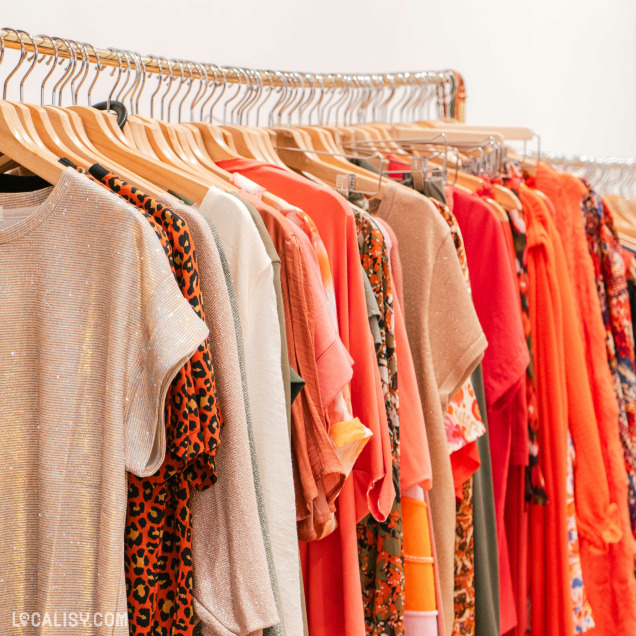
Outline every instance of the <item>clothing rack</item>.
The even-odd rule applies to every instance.
[[[457,89],[459,74],[449,70],[367,74],[317,73],[250,69],[236,66],[229,67],[203,62],[167,58],[153,55],[142,55],[134,51],[112,48],[102,49],[90,44],[56,36],[40,35],[33,36],[25,31],[4,27],[0,32],[0,47],[21,50],[23,54],[36,52],[40,55],[66,59],[77,59],[81,62],[118,68],[126,70],[139,66],[148,73],[170,75],[177,73],[180,78],[187,68],[188,79],[205,79],[222,77],[225,83],[266,82],[268,86],[283,87],[288,83],[305,88],[313,88],[326,82],[328,89],[362,87],[368,90],[389,89],[395,90],[402,87],[436,88],[443,91],[450,91],[450,97],[454,100]]]

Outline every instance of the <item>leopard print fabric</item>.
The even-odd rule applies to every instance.
[[[125,559],[130,635],[150,636],[191,636],[197,621],[192,607],[193,576],[192,553],[192,513],[191,500],[193,489],[203,490],[216,482],[215,453],[218,445],[222,417],[217,405],[215,380],[207,339],[180,370],[170,386],[165,409],[167,448],[166,458],[157,473],[144,479],[128,474],[128,507],[125,544]],[[169,258],[174,275],[185,297],[199,316],[204,320],[204,310],[198,280],[198,270],[195,250],[185,222],[178,215],[100,166],[94,165],[89,172],[78,170],[137,207],[151,224]]]

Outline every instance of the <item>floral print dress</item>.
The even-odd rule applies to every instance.
[[[614,382],[615,391],[619,407],[619,430],[629,482],[628,501],[632,532],[636,538],[636,457],[635,453],[636,435],[636,375],[634,369],[634,338],[624,262],[622,258],[621,248],[610,211],[603,204],[601,199],[585,180],[588,192],[581,202],[582,214],[595,273],[597,287],[606,334],[606,344],[608,361]]]
[[[388,422],[392,456],[392,475],[396,493],[396,498],[388,518],[381,523],[368,514],[357,526],[359,558],[365,617],[366,635],[371,636],[398,636],[404,634],[404,547],[400,496],[399,463],[399,430],[397,376],[397,360],[395,348],[393,293],[388,250],[380,229],[367,212],[354,209],[355,218],[363,269],[369,280],[380,310],[379,324],[382,340],[376,351]]]

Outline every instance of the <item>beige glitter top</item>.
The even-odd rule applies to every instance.
[[[0,635],[127,635],[124,566],[124,536],[126,509],[126,469],[142,477],[153,473],[161,464],[165,451],[164,403],[166,391],[174,374],[209,332],[181,294],[161,246],[149,223],[130,205],[68,168],[55,187],[30,193],[0,193],[0,521]]]

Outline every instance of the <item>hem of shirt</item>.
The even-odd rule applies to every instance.
[[[348,355],[346,349],[340,340],[336,338],[332,342],[316,359],[322,401],[325,406],[329,405],[334,401],[336,397],[352,379],[353,375],[353,369],[351,364],[347,364],[346,372],[340,373],[327,372],[327,370],[335,368],[340,369],[344,366],[340,363],[344,355],[343,351]],[[329,378],[327,383],[320,381],[324,374]],[[335,360],[335,364],[330,363],[331,359]],[[324,390],[329,387],[331,390]],[[341,376],[339,380],[337,376]]]
[[[400,491],[402,497],[407,491],[416,486],[419,486],[424,491],[429,491],[432,487],[432,475],[423,476],[418,479],[415,479],[407,481],[400,481]]]
[[[282,624],[277,614],[275,619],[271,618],[257,620],[254,622],[263,626],[254,626],[238,625],[238,632],[229,627],[221,620],[193,594],[192,600],[192,604],[201,623],[201,632],[203,636],[237,636],[237,634],[249,634],[262,632],[265,629],[273,627]],[[241,612],[236,612],[240,615]]]
[[[484,333],[482,332],[479,336],[457,361],[448,375],[439,385],[440,394],[446,401],[450,400],[469,377],[482,359],[488,344]]]
[[[517,383],[526,375],[528,367],[530,363],[530,357],[527,345],[520,349],[518,356],[512,360],[506,365],[508,370],[506,374],[510,379],[503,385],[498,387],[498,391],[488,390],[489,383],[484,376],[484,389],[490,404],[494,404],[507,395],[510,390],[514,388]],[[511,375],[509,370],[517,367],[517,374]],[[486,369],[484,373],[486,376]],[[486,361],[486,367],[488,366]]]
[[[342,489],[346,480],[346,476],[341,465],[322,468],[319,474],[313,475],[314,483],[320,482],[324,482],[324,477],[328,475],[335,475],[340,474],[340,478],[336,486],[332,488],[328,491],[323,488],[323,492],[326,500],[329,506],[330,513],[335,511],[335,507],[334,503]],[[296,518],[297,522],[302,521],[310,517],[313,513],[313,502],[319,497],[319,492],[317,488],[311,497],[303,497],[308,509],[300,515],[296,511]],[[325,514],[315,519],[326,521],[330,515]]]
[[[386,472],[383,476],[374,481],[368,490],[367,495],[367,500],[370,514],[379,522],[384,522],[388,517],[391,511],[396,495],[394,488],[383,494]],[[377,502],[374,506],[372,494],[376,490],[378,490]],[[361,521],[360,518],[357,522]]]

